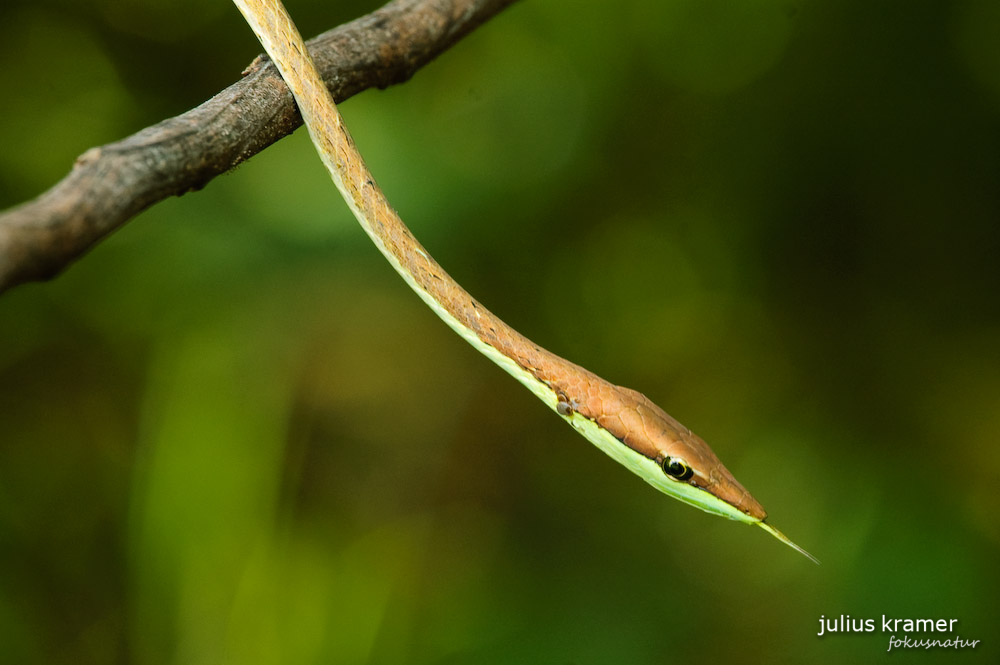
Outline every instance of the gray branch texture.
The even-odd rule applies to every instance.
[[[265,58],[259,58],[245,71],[243,78],[192,110],[154,125],[122,140],[88,150],[77,159],[69,175],[38,197],[0,214],[0,292],[25,282],[46,280],[54,276],[134,216],[159,201],[204,187],[208,182],[292,132],[302,122],[291,95],[274,66]],[[340,102],[369,87],[383,88],[406,81],[420,68],[515,0],[395,0],[374,12],[309,40],[309,49],[334,98]]]

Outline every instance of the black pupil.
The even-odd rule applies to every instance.
[[[679,480],[685,480],[689,478],[693,475],[693,471],[685,464],[681,461],[672,458],[667,460],[664,470],[667,474]]]

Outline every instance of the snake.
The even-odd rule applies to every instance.
[[[706,442],[637,391],[614,384],[530,341],[478,302],[439,265],[413,235],[387,199],[362,157],[329,91],[316,68],[302,38],[281,0],[233,0],[291,91],[314,146],[340,192],[365,232],[403,280],[452,330],[513,377],[600,450],[668,496],[709,513],[761,528],[816,563],[820,562],[766,521],[767,512],[727,469]]]

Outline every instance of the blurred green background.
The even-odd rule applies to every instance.
[[[993,0],[870,2],[863,0],[679,0],[601,3],[525,0],[495,18],[401,87],[363,93],[342,107],[361,148],[392,201],[437,259],[477,297],[530,338],[618,383],[641,390],[704,437],[786,533],[822,560],[820,568],[758,531],[701,513],[660,495],[605,457],[440,323],[393,273],[356,226],[301,130],[200,191],[156,205],[51,283],[21,287],[0,297],[0,657],[9,663],[691,663],[998,662],[1000,509],[1000,6]],[[0,209],[28,199],[60,179],[79,153],[186,110],[232,82],[261,49],[228,1],[6,0],[0,10]],[[817,635],[820,616],[955,619],[960,637],[981,640],[977,649],[887,652],[888,634]],[[374,9],[376,3],[289,0],[291,12],[307,36]]]

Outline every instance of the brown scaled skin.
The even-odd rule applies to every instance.
[[[705,490],[760,522],[766,518],[765,511],[725,468],[707,444],[641,394],[613,384],[531,342],[482,306],[432,259],[397,215],[365,164],[324,85],[308,57],[302,40],[280,2],[273,0],[234,0],[278,65],[286,82],[295,94],[304,119],[323,160],[360,221],[383,252],[399,265],[409,278],[442,309],[479,338],[553,390],[561,399],[557,410],[566,417],[574,411],[600,425],[628,447],[658,463],[668,456],[681,458],[695,473],[687,482]]]
[[[612,384],[591,372],[534,344],[473,300],[471,318],[460,309],[453,314],[476,332],[482,340],[513,360],[555,391],[560,396],[560,414],[566,416],[572,410],[595,422],[633,450],[660,464],[665,457],[678,457],[694,470],[693,478],[684,481],[703,489],[759,521],[764,521],[767,514],[761,505],[733,476],[704,441],[638,391]]]

